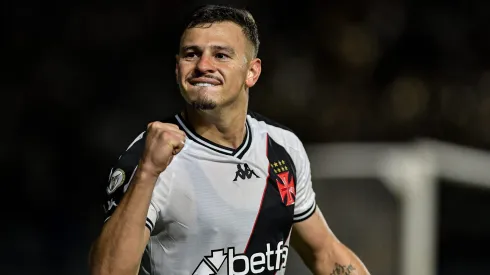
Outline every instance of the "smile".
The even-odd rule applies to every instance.
[[[193,86],[202,87],[212,87],[217,86],[217,85],[209,83],[201,82],[195,82],[197,83],[192,83]]]
[[[213,77],[199,77],[191,79],[190,78],[189,83],[192,85],[198,87],[211,87],[221,85],[222,83],[220,80]]]

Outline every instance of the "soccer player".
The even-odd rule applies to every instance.
[[[194,12],[181,36],[179,52],[176,57],[176,78],[182,95],[187,103],[181,112],[166,120],[153,122],[130,144],[111,171],[105,205],[107,217],[99,236],[92,246],[90,258],[91,273],[95,275],[124,275],[147,274],[157,275],[266,274],[284,274],[290,243],[294,247],[312,272],[319,275],[369,274],[360,260],[333,235],[316,204],[312,186],[309,161],[301,141],[289,130],[257,114],[248,111],[249,90],[257,81],[261,73],[261,60],[257,58],[259,43],[257,26],[249,11],[223,6],[207,5]]]

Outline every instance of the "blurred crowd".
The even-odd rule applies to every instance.
[[[180,109],[182,102],[175,83],[174,67],[183,14],[206,1],[146,1],[18,1],[6,3],[3,15],[5,29],[2,58],[5,69],[0,87],[3,96],[1,112],[3,135],[0,144],[1,157],[9,179],[5,190],[15,190],[15,199],[24,201],[8,209],[7,243],[2,265],[3,274],[85,274],[87,247],[101,225],[103,188],[112,164],[149,121],[164,118]],[[419,137],[428,137],[488,149],[490,145],[490,38],[490,1],[451,1],[391,0],[305,1],[297,2],[277,1],[236,0],[219,2],[248,8],[254,15],[259,26],[261,45],[259,56],[263,61],[263,73],[258,84],[251,92],[251,108],[293,129],[306,142],[410,140]]]

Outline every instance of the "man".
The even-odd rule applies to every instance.
[[[261,72],[261,60],[257,58],[259,44],[257,27],[249,12],[224,6],[205,6],[194,12],[182,35],[176,65],[176,76],[182,95],[187,103],[183,111],[165,122],[153,122],[136,139],[121,156],[112,171],[107,189],[108,199],[105,205],[107,219],[98,238],[92,247],[90,266],[93,275],[123,275],[146,274],[164,275],[257,274],[284,274],[290,241],[314,274],[369,274],[356,256],[335,238],[315,203],[315,195],[312,189],[309,161],[301,142],[292,132],[248,110],[249,89],[257,82]]]

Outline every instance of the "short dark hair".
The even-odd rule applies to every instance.
[[[200,25],[216,23],[229,21],[239,25],[247,39],[254,45],[254,56],[257,56],[260,44],[257,25],[251,13],[246,10],[223,5],[204,5],[194,10],[185,23],[185,29],[193,28]]]

